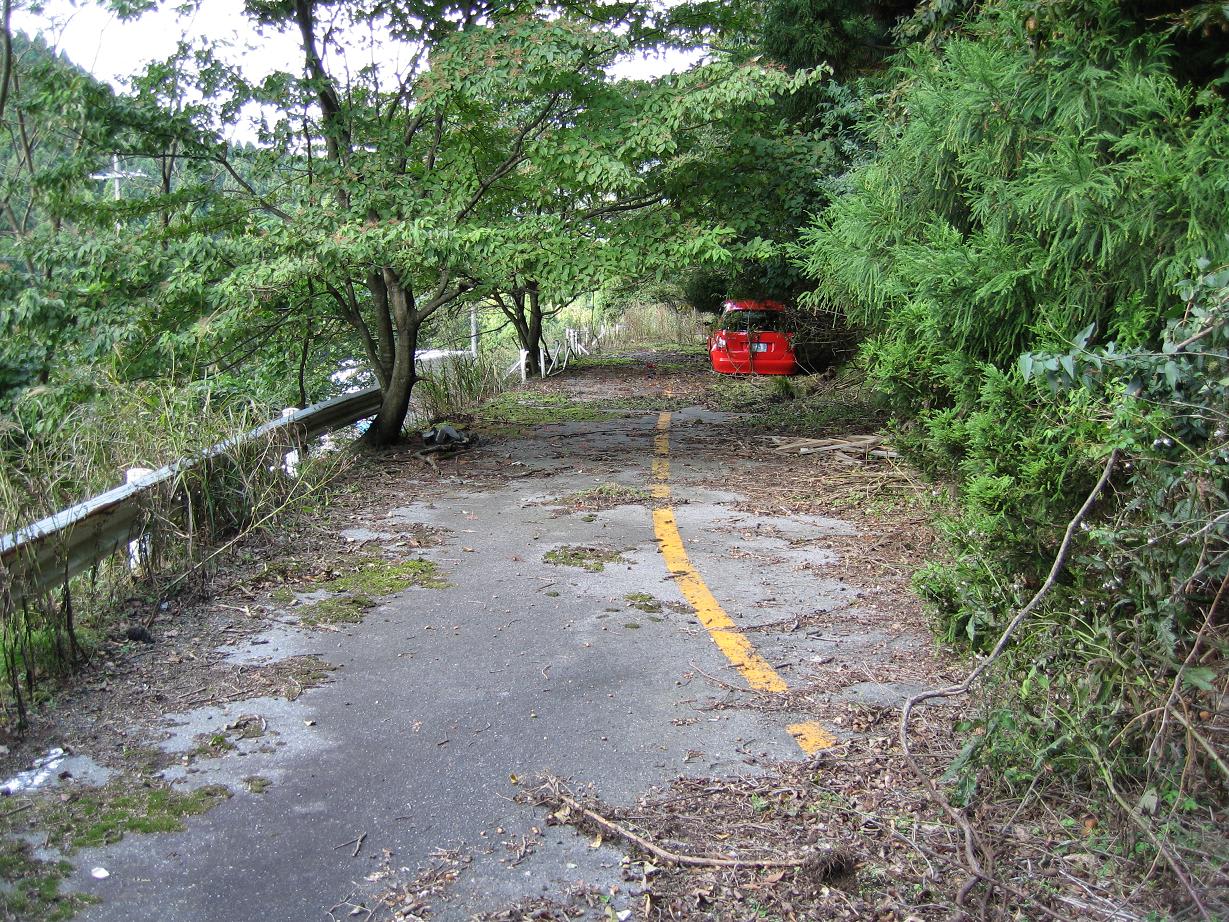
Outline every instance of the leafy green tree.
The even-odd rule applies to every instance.
[[[193,362],[178,363],[197,338],[190,331],[209,312],[205,291],[223,273],[223,227],[235,227],[235,212],[217,192],[218,167],[193,122],[194,111],[174,108],[139,83],[134,95],[119,95],[49,49],[43,41],[14,35],[5,114],[0,124],[4,169],[0,195],[0,258],[5,264],[0,293],[0,363],[4,385],[0,399],[23,416],[25,428],[33,434],[56,431],[60,410],[87,398],[94,381],[112,373],[130,377],[187,377],[200,370]],[[37,399],[15,402],[32,385],[38,385]],[[186,139],[195,146],[196,160],[181,157]],[[162,77],[154,67],[150,85]]]
[[[629,238],[584,248],[592,259],[580,260],[573,242],[585,235],[592,244],[602,232],[595,221],[657,204],[658,216],[647,232],[667,236],[654,184],[686,168],[688,135],[734,110],[806,82],[807,78],[725,61],[649,84],[610,81],[604,69],[619,55],[639,47],[628,7],[576,6],[566,11],[534,4],[505,4],[492,11],[478,5],[337,3],[328,7],[328,28],[322,26],[323,5],[309,0],[248,5],[252,15],[266,27],[293,29],[301,38],[305,77],[278,74],[258,86],[241,87],[235,75],[211,78],[210,91],[230,110],[254,100],[273,113],[264,151],[241,172],[226,149],[184,151],[181,156],[211,156],[229,169],[222,200],[246,207],[240,234],[230,229],[232,269],[206,292],[214,328],[249,329],[282,318],[301,329],[306,318],[339,319],[358,343],[385,396],[369,440],[383,445],[399,437],[416,378],[414,356],[424,326],[443,309],[527,278],[563,298],[593,283],[586,276]],[[398,63],[357,66],[363,34],[384,34],[399,50]],[[690,226],[676,247],[695,252],[720,250],[723,232],[714,226]]]
[[[1016,0],[997,0],[934,43],[913,44],[896,62],[897,88],[864,123],[879,153],[852,175],[850,194],[837,199],[802,237],[806,269],[817,285],[816,300],[872,331],[864,355],[874,381],[912,424],[912,441],[926,464],[957,473],[964,485],[965,516],[952,527],[959,573],[935,592],[953,633],[983,643],[1015,601],[1012,586],[1043,573],[1062,522],[1095,478],[1100,426],[1080,417],[1090,411],[1080,403],[1038,406],[1014,367],[1020,354],[1033,350],[1064,351],[1082,329],[1093,344],[1114,341],[1120,349],[1148,348],[1184,306],[1172,294],[1206,259],[1217,265],[1229,260],[1221,192],[1228,181],[1229,110],[1218,91],[1181,81],[1172,70],[1168,31],[1162,24],[1132,20],[1117,3],[1074,0],[1038,9]]]
[[[91,341],[103,325],[96,306],[77,300],[73,279],[93,242],[94,223],[73,206],[94,187],[88,175],[102,165],[84,138],[98,138],[104,131],[91,116],[94,108],[110,91],[54,52],[41,40],[9,35],[4,35],[3,87],[4,105],[0,118],[3,172],[0,184],[0,399],[26,385],[48,382],[54,362],[66,348],[76,355],[89,353]]]
[[[841,178],[868,156],[867,138],[855,130],[867,95],[878,91],[884,59],[892,49],[890,31],[897,17],[911,8],[905,3],[854,3],[843,0],[761,0],[737,5],[742,15],[719,18],[721,32],[717,42],[744,60],[762,60],[792,72],[826,72],[828,79],[814,80],[802,91],[777,98],[772,105],[749,108],[725,137],[698,160],[691,182],[674,191],[681,208],[734,228],[737,260],[722,269],[698,268],[693,273],[694,307],[715,310],[723,296],[772,297],[793,301],[811,286],[791,259],[791,249],[801,229],[843,189]]]

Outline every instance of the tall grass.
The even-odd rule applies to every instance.
[[[95,639],[123,627],[120,608],[143,619],[156,613],[159,602],[186,589],[202,589],[224,554],[241,537],[272,526],[339,473],[347,458],[340,454],[308,456],[289,477],[282,468],[291,433],[277,432],[230,447],[206,460],[182,467],[170,483],[148,494],[136,531],[141,537],[139,568],[131,568],[124,541],[113,555],[49,593],[30,593],[12,574],[0,573],[0,699],[7,722],[24,725],[28,701],[46,693],[46,681],[74,672],[87,659]],[[6,534],[124,482],[124,470],[133,467],[155,468],[199,456],[209,446],[234,440],[277,414],[272,408],[247,401],[219,399],[205,384],[181,387],[161,382],[131,385],[105,381],[91,402],[66,409],[54,430],[43,421],[35,431],[9,419],[0,435],[0,530]]]
[[[690,307],[677,307],[664,303],[633,303],[627,307],[602,344],[604,350],[660,346],[695,348],[704,342],[706,330],[704,321],[700,314]]]
[[[482,354],[476,358],[468,355],[456,355],[431,365],[415,387],[412,410],[414,422],[424,424],[459,415],[486,399],[503,391],[506,387],[504,372],[508,363],[501,354]]]

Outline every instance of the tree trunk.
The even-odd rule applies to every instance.
[[[529,282],[522,286],[509,291],[507,300],[496,293],[494,300],[516,330],[519,345],[526,353],[526,373],[530,376],[539,376],[541,372],[541,358],[540,347],[544,345],[543,332],[543,315],[538,282]]]
[[[524,286],[508,290],[506,299],[500,292],[494,293],[493,300],[515,329],[520,348],[526,351],[526,375],[538,376],[539,361],[536,344],[530,329],[529,314],[526,309],[527,290]]]
[[[417,380],[415,362],[418,335],[422,320],[415,312],[412,294],[400,282],[395,272],[387,268],[382,272],[396,333],[393,345],[393,362],[391,372],[383,388],[382,402],[377,417],[364,435],[364,441],[372,447],[383,448],[399,442],[410,405],[412,390]]]
[[[542,349],[544,345],[543,332],[543,320],[538,282],[529,282],[526,286],[526,295],[528,330],[528,335],[522,347],[528,351],[531,364],[527,371],[535,375],[541,375],[543,368],[541,361]]]
[[[398,337],[393,372],[383,390],[381,406],[375,419],[364,434],[363,441],[371,447],[384,448],[399,442],[410,405],[412,390],[417,380],[414,364],[418,331],[416,325],[407,336]]]

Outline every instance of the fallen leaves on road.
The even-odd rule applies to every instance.
[[[649,792],[629,807],[607,804],[554,778],[546,778],[519,797],[548,811],[547,822],[573,825],[586,839],[598,835],[627,850],[622,866],[631,904],[644,910],[636,918],[738,920],[775,916],[784,920],[893,918],[938,919],[948,915],[943,856],[955,857],[958,839],[918,787],[900,782],[906,772],[890,736],[847,742],[808,761],[780,763],[763,775],[737,778],[682,777],[665,789]]]

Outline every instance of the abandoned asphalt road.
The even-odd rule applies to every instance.
[[[279,745],[239,740],[239,750],[168,773],[191,785],[225,782],[236,794],[177,833],[127,837],[116,845],[74,854],[75,875],[66,885],[100,899],[80,916],[89,920],[310,920],[368,916],[380,894],[434,866],[458,877],[429,898],[432,918],[459,919],[586,883],[605,892],[615,913],[627,906],[617,842],[598,845],[566,826],[546,826],[544,812],[512,801],[521,781],[554,772],[618,802],[681,774],[743,774],[768,761],[799,757],[841,735],[822,715],[714,707],[726,693],[721,683],[775,693],[806,677],[808,662],[835,656],[857,661],[872,644],[925,643],[921,638],[884,636],[856,620],[858,589],[823,574],[836,555],[824,542],[853,528],[840,521],[803,516],[755,517],[736,509],[741,496],[721,489],[730,460],[711,445],[720,416],[695,409],[539,426],[518,441],[479,449],[535,475],[490,483],[444,472],[433,499],[373,510],[371,532],[337,536],[369,549],[394,543],[398,523],[424,523],[448,529],[446,542],[424,551],[452,584],[447,590],[412,589],[384,600],[362,623],[337,632],[303,631],[289,617],[236,649],[232,657],[252,664],[312,652],[338,667],[330,682],[294,700],[256,699],[174,715],[168,749],[187,750],[196,736],[250,713],[263,717]],[[587,514],[560,514],[551,501],[605,483],[651,492],[654,497]],[[543,563],[548,551],[576,546],[604,548],[622,555],[599,572]],[[838,609],[819,631],[743,630]],[[865,684],[837,693],[893,703],[903,690]],[[241,780],[255,775],[272,782],[260,794],[246,791]],[[627,597],[662,603],[659,611],[638,611]],[[110,871],[103,881],[89,876],[95,866]]]

